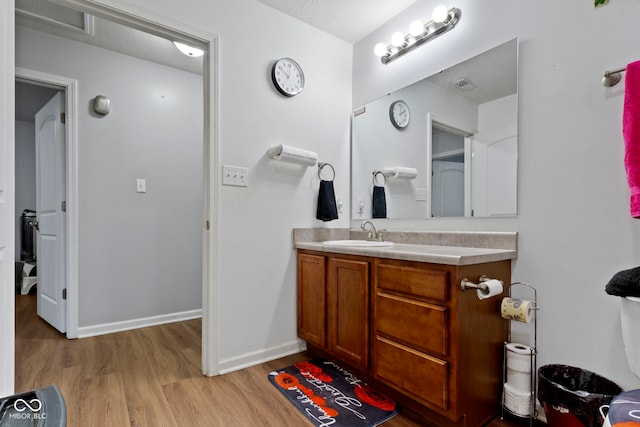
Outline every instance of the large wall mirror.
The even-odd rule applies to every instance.
[[[408,219],[422,219],[438,217],[511,217],[517,215],[517,197],[518,39],[513,39],[445,70],[355,109],[352,115],[352,219],[357,220],[371,218]]]

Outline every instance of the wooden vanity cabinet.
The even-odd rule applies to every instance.
[[[507,338],[508,324],[500,315],[501,296],[480,300],[475,290],[461,291],[460,282],[465,277],[476,282],[482,274],[510,284],[510,261],[504,261],[464,266],[456,266],[376,258],[373,275],[372,354],[371,372],[375,378],[425,407],[436,414],[443,416],[446,420],[438,420],[438,425],[482,426],[498,414],[502,384],[503,343]]]
[[[302,253],[298,253],[297,262],[297,330],[298,336],[309,343],[322,348],[326,348],[326,257],[321,255],[317,255]]]
[[[326,256],[298,251],[298,316],[297,320],[299,337],[355,367],[364,371],[368,370],[369,363],[370,261],[364,258],[345,256]]]
[[[477,282],[482,274],[510,284],[511,260],[464,266],[436,264],[298,250],[298,335],[311,345],[360,370],[365,376],[394,391],[401,404],[440,426],[479,427],[498,415],[502,382],[503,343],[507,338],[508,323],[500,317],[501,296],[479,301],[475,290],[461,291],[460,282],[464,277]]]

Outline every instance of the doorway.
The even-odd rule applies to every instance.
[[[38,302],[38,315],[62,333],[67,333],[68,314],[65,295],[67,259],[65,212],[66,208],[67,171],[65,164],[67,142],[65,120],[66,102],[65,85],[59,86],[56,82],[57,78],[52,76],[37,80],[29,80],[28,76],[34,74],[25,70],[16,70],[16,101],[15,140],[16,156],[15,160],[16,218],[16,288],[16,294],[24,295],[36,292]],[[72,325],[68,338],[75,338],[76,325]]]
[[[214,193],[217,180],[217,149],[216,134],[210,126],[215,123],[216,107],[215,77],[217,68],[216,59],[216,36],[191,28],[184,28],[164,17],[154,16],[139,16],[137,11],[125,10],[103,5],[99,6],[80,0],[68,3],[81,6],[83,10],[120,22],[126,22],[139,29],[146,29],[155,34],[160,34],[170,38],[198,44],[204,48],[205,54],[203,81],[204,118],[203,175],[203,193],[202,250],[202,315],[203,319],[202,348],[202,370],[207,375],[214,375],[218,373],[217,362],[217,355],[215,351],[215,320],[210,312],[210,307],[215,307],[215,294],[216,280],[214,275],[209,272],[215,268],[217,262],[216,255],[217,245],[215,231],[217,223],[216,198]],[[0,359],[7,362],[0,373],[0,389],[11,390],[12,376],[7,370],[12,370],[13,361],[12,356],[14,345],[7,345],[0,355]],[[13,316],[13,308],[6,305],[8,317],[4,315],[1,335],[5,336],[7,331],[12,329],[11,323],[5,324],[6,319]],[[2,115],[12,117],[14,107],[8,103],[2,103]],[[13,19],[3,12],[0,16],[6,28],[13,29]],[[12,70],[5,66],[2,72],[12,76]],[[12,34],[3,34],[10,42],[14,39]],[[12,138],[7,138],[7,144]],[[11,340],[5,342],[12,344]],[[10,224],[11,228],[16,224]]]

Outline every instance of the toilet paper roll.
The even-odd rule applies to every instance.
[[[521,372],[530,373],[532,368],[532,359],[534,352],[530,346],[518,343],[507,343],[507,352],[506,356],[507,360],[507,367]]]
[[[507,383],[515,390],[520,393],[525,394],[531,392],[531,374],[511,369],[507,369]]]
[[[523,393],[518,391],[510,383],[504,383],[504,398],[503,403],[506,408],[516,415],[528,416],[533,414],[533,397],[531,393]]]
[[[485,289],[477,289],[477,295],[480,300],[483,300],[501,294],[503,291],[503,287],[502,282],[496,279],[490,279],[482,282],[483,285],[487,285]]]
[[[506,297],[502,299],[501,308],[501,316],[506,319],[519,321],[521,322],[528,323],[531,321],[534,304],[532,301],[522,300],[515,298]]]

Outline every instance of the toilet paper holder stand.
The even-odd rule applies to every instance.
[[[505,406],[505,392],[503,387],[501,407],[502,407],[501,416],[501,420],[504,420],[504,413],[506,411],[520,418],[529,418],[529,426],[533,427],[533,421],[537,419],[538,413],[536,405],[537,385],[536,357],[537,353],[537,319],[539,307],[537,303],[537,290],[532,286],[523,282],[514,282],[509,285],[508,290],[509,297],[512,297],[512,288],[515,286],[525,286],[533,295],[533,308],[534,312],[533,319],[533,341],[530,347],[531,354],[530,357],[530,386],[531,393],[530,397],[531,401],[530,412],[526,415],[515,413]],[[507,351],[508,353],[507,345],[511,343],[512,326],[511,323],[515,320],[509,320],[508,337],[503,346],[503,385],[507,383]]]

